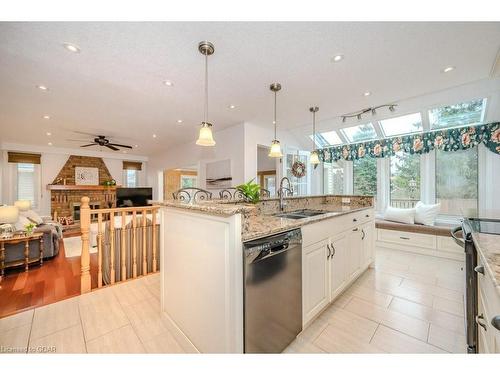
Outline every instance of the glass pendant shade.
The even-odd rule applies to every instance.
[[[280,142],[277,140],[273,140],[272,143],[269,154],[267,155],[270,157],[279,158],[283,156],[281,149]]]
[[[213,138],[212,129],[212,124],[204,122],[203,122],[200,127],[198,140],[196,142],[197,145],[204,146],[214,146],[216,143]]]
[[[319,157],[318,156],[318,152],[315,150],[311,152],[310,157],[310,163],[314,165],[316,165],[320,163]]]

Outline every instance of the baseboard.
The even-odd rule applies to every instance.
[[[169,331],[173,334],[175,339],[186,353],[200,353],[200,352],[173,320],[165,311],[162,311],[166,319],[166,322],[168,326]]]

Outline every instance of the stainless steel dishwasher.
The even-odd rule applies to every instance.
[[[291,343],[302,329],[302,238],[300,229],[290,231],[244,243],[244,321],[245,353],[280,353]]]

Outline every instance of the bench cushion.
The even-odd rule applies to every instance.
[[[406,224],[394,222],[379,219],[375,221],[376,228],[390,230],[394,230],[408,232],[425,234],[449,237],[451,236],[451,227],[435,226],[430,226],[418,224]]]

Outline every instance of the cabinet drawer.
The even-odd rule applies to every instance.
[[[426,248],[431,249],[436,249],[436,236],[417,233],[406,232],[390,230],[380,229],[378,231],[378,240],[381,241],[396,243],[400,244]]]

